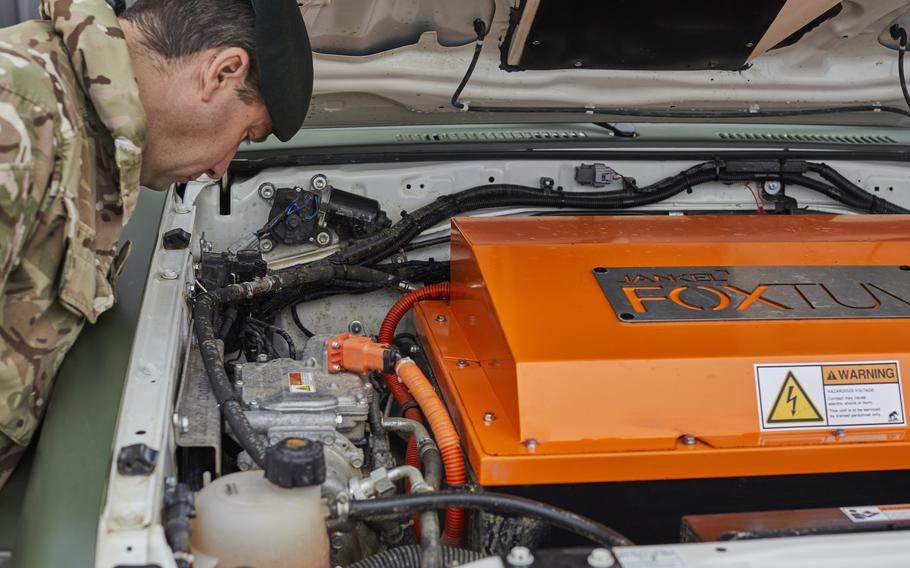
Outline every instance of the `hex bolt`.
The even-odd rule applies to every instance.
[[[316,235],[316,243],[320,246],[325,246],[331,243],[331,236],[326,232],[321,232]]]
[[[512,566],[520,567],[533,565],[534,561],[534,557],[530,550],[526,547],[520,546],[515,546],[510,551],[506,559],[508,563]]]
[[[446,316],[442,315],[443,314],[439,314],[435,316],[435,321],[442,323],[446,322],[447,320]]]
[[[844,437],[848,434],[847,433],[844,428],[837,428],[833,433],[834,436],[840,438],[840,437]]]
[[[349,332],[355,335],[361,335],[364,329],[361,321],[354,320],[349,323],[348,328]]]
[[[273,184],[269,182],[265,182],[259,186],[258,191],[260,197],[265,200],[270,200],[274,197],[276,192],[276,188]]]
[[[174,270],[170,269],[166,269],[159,274],[162,279],[167,280],[176,280],[178,277],[178,273]]]
[[[264,353],[261,353],[257,355],[257,362],[262,363],[266,363],[269,359],[268,355]]]
[[[780,181],[773,181],[764,181],[763,188],[766,194],[774,196],[779,194],[782,189],[782,185]]]
[[[537,440],[533,438],[529,438],[523,442],[523,444],[529,451],[533,451],[537,449],[538,445],[538,441]]]
[[[324,189],[328,186],[328,182],[327,177],[323,174],[316,174],[311,178],[310,182],[312,189],[319,191]]]
[[[460,360],[457,360],[456,364],[458,368],[465,368],[469,367],[470,363],[466,360],[462,359],[458,359]]]
[[[262,238],[259,242],[259,247],[261,252],[267,253],[274,249],[274,242],[270,239],[266,238]]]
[[[698,439],[694,436],[690,435],[684,435],[681,440],[684,445],[688,445],[691,446],[696,444]]]
[[[488,411],[484,413],[483,417],[483,421],[488,424],[491,423],[496,420],[496,416],[494,412],[490,411]]]
[[[355,468],[359,468],[363,466],[363,460],[360,458],[353,458],[351,461],[351,465]]]
[[[332,534],[331,541],[331,547],[335,550],[339,550],[343,549],[345,542],[345,538],[343,534],[338,532]]]
[[[609,568],[615,565],[615,557],[609,549],[603,548],[596,548],[592,550],[587,559],[588,566],[595,568]]]

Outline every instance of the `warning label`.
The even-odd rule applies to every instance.
[[[906,504],[900,505],[891,505],[868,507],[844,507],[840,509],[852,522],[857,523],[899,521],[905,521],[910,520],[910,505]]]
[[[295,371],[288,373],[288,382],[290,392],[307,393],[312,393],[316,391],[314,378],[312,373]]]
[[[899,366],[897,362],[860,362],[856,363],[830,363],[783,365],[755,365],[755,373],[761,426],[762,430],[787,430],[830,427],[900,426],[905,424]]]

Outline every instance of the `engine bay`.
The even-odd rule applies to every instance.
[[[117,442],[118,452],[102,524],[127,540],[151,525],[171,555],[157,561],[178,566],[449,566],[497,556],[501,565],[639,566],[618,547],[699,541],[700,516],[897,503],[910,499],[902,483],[907,429],[901,368],[909,361],[903,340],[910,312],[906,217],[910,188],[904,165],[885,162],[735,157],[704,160],[512,160],[342,164],[269,168],[176,188],[169,199],[143,310],[149,327],[180,330],[173,339],[151,341],[132,357],[136,375],[155,378],[127,386]],[[741,525],[724,516],[716,522],[732,531]],[[171,423],[148,421],[163,408]],[[828,533],[849,532],[849,526],[833,523]],[[893,521],[862,528],[902,528]],[[160,432],[165,448],[147,442]]]

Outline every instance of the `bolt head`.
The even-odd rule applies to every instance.
[[[513,566],[531,566],[534,562],[534,556],[528,548],[521,546],[516,546],[511,549],[506,559],[509,564]]]
[[[537,449],[538,445],[538,441],[537,440],[533,438],[529,438],[523,442],[523,444],[529,451],[533,451]]]
[[[260,197],[266,200],[270,200],[275,196],[276,190],[275,186],[271,183],[267,182],[259,186],[258,190]]]
[[[165,280],[176,280],[178,277],[178,273],[174,270],[170,269],[166,269],[160,273],[160,277]]]
[[[343,534],[339,533],[334,533],[331,538],[331,547],[336,550],[341,550],[344,546],[345,538]]]
[[[331,236],[326,232],[321,232],[316,235],[316,243],[321,246],[325,246],[331,243]]]
[[[264,238],[259,240],[259,247],[262,252],[269,252],[274,249],[274,242],[270,239]]]
[[[466,360],[462,359],[458,359],[460,360],[457,360],[456,364],[458,368],[465,368],[469,367],[470,363]]]
[[[836,437],[845,437],[847,434],[846,430],[842,428],[839,428],[834,431],[833,435]]]
[[[340,372],[342,369],[341,365],[339,364],[333,364],[332,366],[332,370],[336,372]]]
[[[316,190],[321,190],[325,189],[328,185],[327,177],[323,174],[317,174],[311,178],[311,187]]]
[[[444,315],[440,314],[439,314],[435,316],[435,320],[438,322],[442,323],[447,321],[447,319]]]
[[[778,181],[766,181],[763,186],[764,191],[769,195],[776,195],[781,192],[782,187],[781,183]]]
[[[681,440],[684,445],[694,445],[698,442],[697,441],[696,437],[691,435],[684,435]]]
[[[483,421],[486,423],[490,423],[496,420],[496,416],[494,412],[490,411],[488,411],[484,413],[483,417]]]
[[[340,344],[338,341],[334,341],[330,344],[333,349],[337,349],[340,348]]]
[[[609,568],[615,565],[616,562],[613,554],[609,549],[603,548],[596,548],[592,550],[587,559],[588,565],[593,568]]]
[[[268,355],[264,353],[261,353],[257,355],[257,361],[261,363],[267,362],[269,359]]]
[[[359,335],[363,333],[363,324],[359,321],[355,320],[350,322],[348,328],[350,332],[355,335]]]

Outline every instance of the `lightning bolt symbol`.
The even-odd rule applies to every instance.
[[[788,403],[792,403],[792,408],[791,415],[795,417],[796,409],[797,397],[793,395],[794,385],[789,385],[788,390],[786,402]]]

